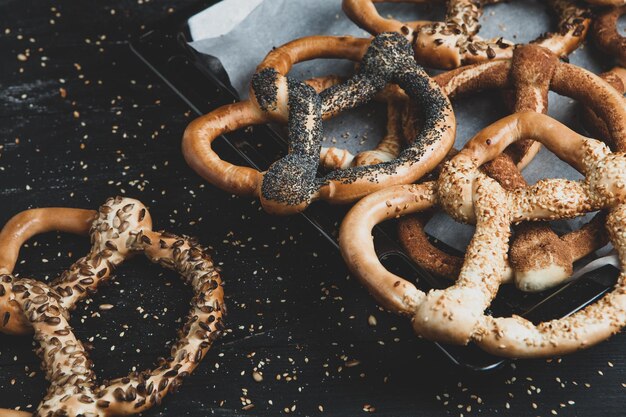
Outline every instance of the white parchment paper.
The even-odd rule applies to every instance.
[[[196,16],[189,21],[194,39],[191,45],[200,52],[217,57],[222,63],[234,87],[243,99],[248,96],[248,85],[257,65],[271,49],[296,38],[312,35],[339,35],[370,36],[348,19],[341,10],[341,0],[250,0],[226,0]],[[542,1],[510,2],[487,7],[481,22],[481,37],[502,36],[515,42],[528,42],[554,27],[551,14]],[[385,106],[374,104],[324,123],[326,146],[343,146],[355,151],[371,146],[384,134]],[[498,94],[492,93],[462,99],[454,103],[458,126],[455,147],[461,148],[466,141],[483,128],[507,114]],[[524,175],[529,182],[533,183],[542,178],[581,178],[580,174],[543,148],[540,153],[524,171]],[[427,227],[428,232],[457,249],[464,250],[473,233],[473,227],[455,223],[443,213],[434,217]],[[382,16],[392,16],[401,20],[442,20],[443,8],[412,4],[390,3],[376,5]],[[329,74],[350,74],[354,64],[339,60],[317,60],[296,65],[289,76],[300,79]],[[549,114],[574,129],[580,130],[577,105],[570,99],[551,93]],[[601,63],[602,57],[584,45],[570,56],[571,62],[597,73],[607,67]],[[559,222],[555,225],[560,232],[572,230],[591,218],[587,216],[583,218]]]

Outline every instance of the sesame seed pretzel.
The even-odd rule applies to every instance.
[[[626,4],[622,1],[611,3],[617,5],[621,4],[621,6],[608,9],[600,14],[594,23],[592,30],[592,34],[596,43],[601,50],[606,53],[613,56],[621,66],[626,66],[626,38],[619,33],[618,28],[618,19],[626,13]]]
[[[438,181],[415,185],[395,186],[369,195],[354,206],[345,218],[340,231],[340,245],[343,256],[349,267],[383,306],[395,312],[411,317],[414,331],[429,340],[464,345],[472,341],[489,353],[509,357],[540,357],[566,354],[601,342],[620,330],[626,323],[626,153],[612,153],[603,142],[580,135],[542,113],[528,112],[509,116],[482,130],[454,157],[445,165]],[[518,316],[508,317],[494,317],[483,313],[496,295],[505,273],[511,223],[569,218],[600,209],[608,210],[606,225],[611,240],[619,255],[622,271],[614,290],[587,307],[565,318],[536,324]],[[434,289],[425,294],[411,283],[385,269],[376,256],[371,234],[372,227],[384,220],[427,209],[438,205],[458,221],[476,223],[476,231],[468,249],[460,275],[454,285],[442,290]],[[494,158],[512,142],[531,136],[585,175],[584,180],[545,179],[532,186],[508,191],[478,170],[481,165]]]
[[[152,221],[147,209],[138,200],[118,197],[110,199],[97,211],[62,208],[49,208],[29,210],[19,214],[10,220],[0,233],[0,246],[3,250],[0,256],[0,332],[11,334],[34,333],[34,339],[39,345],[36,351],[41,358],[50,387],[34,415],[44,417],[112,416],[137,414],[159,404],[166,394],[179,388],[183,379],[195,369],[223,328],[222,317],[225,312],[221,280],[209,255],[192,239],[163,232],[152,232]],[[151,261],[178,272],[194,292],[189,315],[167,359],[159,359],[157,369],[131,373],[127,376],[99,385],[91,368],[92,363],[80,340],[76,338],[68,322],[70,310],[82,299],[95,293],[99,284],[109,280],[113,269],[126,259],[142,251]],[[48,285],[36,280],[14,277],[12,273],[21,245],[33,235],[54,230],[91,236],[92,247],[88,255],[79,260],[57,279]],[[0,415],[27,417],[32,414],[10,410],[0,410]]]
[[[496,59],[511,58],[515,44],[502,38],[492,39],[483,39],[477,36],[480,26],[479,21],[484,5],[501,2],[498,0],[448,0],[445,22],[428,22],[420,21],[407,23],[381,17],[373,4],[387,1],[404,2],[401,0],[343,0],[343,9],[347,16],[360,27],[375,35],[382,32],[391,31],[403,34],[412,44],[417,62],[428,67],[450,69],[469,64]],[[577,5],[575,1],[567,0],[549,0],[548,3],[558,16],[559,22],[557,31],[543,35],[534,42],[548,49],[559,56],[567,56],[583,41],[590,23],[588,10]],[[426,0],[405,0],[414,3],[430,3]]]
[[[292,214],[303,210],[312,202],[319,199],[335,203],[351,202],[369,193],[393,184],[413,182],[436,166],[453,144],[455,132],[455,121],[450,102],[437,85],[415,62],[408,42],[400,35],[386,32],[370,40],[350,37],[334,37],[316,36],[299,39],[271,52],[259,67],[252,80],[249,100],[222,107],[193,121],[186,129],[183,139],[183,153],[188,163],[195,171],[214,185],[235,194],[258,196],[265,210],[274,214]],[[333,171],[318,179],[316,173],[320,157],[322,117],[331,117],[369,101],[389,83],[398,84],[422,112],[425,127],[411,143],[396,159],[378,164]],[[235,166],[221,159],[211,148],[212,141],[221,134],[268,121],[287,122],[289,129],[289,154],[274,163],[263,173],[252,168]],[[319,95],[309,86],[284,76],[295,63],[320,57],[349,59],[361,62],[358,73],[346,81],[325,90]]]
[[[559,62],[554,55],[537,45],[527,45],[517,48],[511,61],[491,62],[462,68],[439,75],[436,80],[448,95],[465,94],[479,90],[497,88],[505,89],[512,85],[515,92],[515,111],[533,111],[543,113],[547,112],[547,94],[550,89],[599,109],[615,150],[626,151],[626,117],[624,111],[624,100],[606,83],[592,74],[580,68]],[[607,238],[603,230],[604,216],[601,214],[578,230],[560,237],[545,223],[522,224],[516,228],[516,234],[511,245],[510,264],[505,275],[505,283],[514,280],[517,287],[525,291],[541,291],[561,283],[572,275],[574,262],[588,255],[606,244]],[[407,216],[400,221],[398,227],[400,241],[414,261],[428,271],[455,280],[462,265],[462,258],[441,251],[430,242],[423,229],[431,213],[421,213],[414,216]],[[515,143],[492,161],[482,167],[483,171],[495,179],[507,190],[527,187],[526,182],[517,168],[526,165],[523,156],[528,154],[532,141],[526,140]]]

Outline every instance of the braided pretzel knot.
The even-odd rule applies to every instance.
[[[501,0],[448,0],[445,22],[426,22],[422,21],[405,23],[394,19],[386,19],[380,16],[373,3],[389,1],[402,2],[402,0],[343,0],[343,9],[347,16],[359,26],[372,34],[391,31],[403,34],[413,44],[416,60],[423,65],[436,68],[449,69],[472,63],[511,57],[515,44],[502,38],[485,40],[477,36],[480,27],[479,20],[485,4],[497,3]],[[549,0],[550,5],[559,18],[558,31],[544,35],[534,42],[548,49],[559,56],[566,56],[578,47],[584,39],[590,23],[588,10],[580,7],[572,0]],[[425,3],[427,0],[406,0],[404,2]]]
[[[576,66],[558,62],[555,57],[540,47],[529,45],[517,48],[512,61],[492,62],[462,68],[439,75],[436,80],[448,95],[454,96],[485,89],[498,88],[505,89],[512,85],[516,94],[515,111],[547,111],[547,92],[551,88],[558,93],[571,97],[596,109],[602,121],[606,121],[605,130],[616,150],[626,150],[626,115],[623,98],[613,90],[610,85],[588,72]],[[544,223],[527,224],[519,226],[511,247],[511,269],[507,269],[506,282],[513,278],[520,289],[527,291],[540,291],[560,283],[572,274],[573,263],[606,244],[606,236],[603,230],[603,216],[599,215],[581,229],[559,237]],[[459,275],[462,259],[439,250],[430,243],[424,231],[427,218],[422,215],[403,218],[399,224],[400,240],[412,258],[428,271],[453,279]],[[515,143],[492,161],[481,168],[498,182],[509,191],[527,186],[526,182],[515,166],[523,166],[532,141],[526,140]]]
[[[612,152],[601,142],[581,136],[546,115],[530,112],[509,116],[486,128],[473,138],[459,154],[446,164],[437,182],[388,188],[364,198],[346,216],[340,231],[340,244],[344,258],[352,271],[384,307],[411,317],[415,331],[426,338],[447,343],[466,344],[473,341],[489,353],[511,357],[538,357],[564,354],[593,345],[607,338],[626,324],[626,210],[626,154]],[[536,325],[520,317],[496,318],[483,313],[497,293],[505,271],[511,223],[532,220],[550,220],[575,217],[599,209],[609,210],[606,226],[620,257],[622,273],[614,290],[595,303],[564,319],[554,320]],[[457,282],[447,289],[422,292],[409,282],[386,270],[377,259],[371,235],[372,227],[383,220],[427,209],[438,204],[458,221],[476,222],[476,229]],[[543,180],[534,185],[506,192],[496,181],[479,172],[479,167],[496,156],[511,143],[524,137],[533,137],[585,175],[584,181]]]
[[[592,33],[596,43],[602,51],[615,57],[618,63],[622,66],[626,66],[626,38],[619,33],[618,28],[618,19],[626,13],[626,4],[622,3],[621,7],[615,7],[600,14],[593,26]]]
[[[193,371],[223,328],[222,317],[225,312],[221,280],[208,254],[193,240],[164,232],[152,232],[150,214],[138,200],[118,197],[109,200],[97,211],[55,208],[30,210],[15,216],[0,233],[0,242],[5,251],[1,260],[0,293],[0,331],[11,334],[34,333],[34,339],[40,345],[36,352],[42,359],[50,385],[46,395],[36,411],[34,416],[104,416],[137,414],[159,403],[167,393],[176,391],[182,383],[182,379]],[[113,269],[129,257],[140,252],[144,253],[150,260],[179,273],[194,292],[189,315],[167,359],[160,359],[156,369],[133,374],[98,385],[88,356],[81,341],[76,338],[68,322],[69,311],[80,300],[95,292],[99,284],[109,280]],[[53,230],[91,235],[92,247],[88,255],[78,261],[64,274],[49,285],[30,279],[16,278],[11,274],[21,244],[35,234]],[[11,413],[2,409],[0,414]],[[18,413],[29,417],[30,413]]]
[[[371,40],[348,37],[316,37],[302,38],[271,52],[253,77],[249,101],[222,107],[193,121],[186,129],[183,140],[183,152],[187,161],[194,170],[214,185],[236,194],[258,196],[265,210],[277,214],[290,214],[304,210],[311,202],[320,199],[335,203],[351,202],[373,191],[395,184],[413,182],[436,166],[453,144],[455,132],[455,121],[450,102],[437,85],[414,61],[409,43],[397,33],[384,33]],[[367,102],[374,98],[388,83],[397,83],[421,110],[424,129],[396,159],[378,164],[333,171],[321,178],[316,177],[321,145],[321,117],[331,117]],[[211,148],[212,141],[219,135],[269,120],[289,123],[289,154],[273,163],[264,174],[252,168],[235,166],[222,160]],[[343,83],[328,88],[319,95],[306,84],[289,79],[285,75],[295,63],[319,57],[338,57],[361,61],[359,72]]]

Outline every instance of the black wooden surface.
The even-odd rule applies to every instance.
[[[181,134],[192,114],[185,104],[142,65],[130,51],[125,42],[145,25],[192,3],[182,0],[159,2],[145,0],[101,2],[0,0],[0,223],[26,208],[52,206],[95,208],[109,196],[120,194],[140,199],[150,207],[156,227],[196,236],[212,249],[226,283],[228,333],[216,343],[194,375],[188,378],[179,392],[145,415],[157,416],[310,415],[354,416],[369,413],[385,416],[560,415],[576,416],[625,415],[626,366],[623,347],[626,335],[619,335],[595,348],[562,359],[517,361],[489,374],[470,374],[453,367],[432,344],[416,339],[407,320],[382,312],[354,279],[350,279],[338,253],[300,217],[278,218],[265,215],[254,201],[230,196],[202,182],[185,164],[179,150]],[[145,369],[166,352],[186,311],[191,292],[174,276],[138,257],[119,268],[115,282],[71,314],[77,336],[91,343],[96,372],[101,379],[120,376],[132,369]],[[0,336],[0,407],[33,410],[48,387],[32,349],[32,338]],[[20,275],[45,280],[54,277],[89,249],[86,238],[49,234],[29,241],[16,270]],[[251,375],[256,369],[264,378],[257,383]],[[377,318],[377,326],[367,325],[370,314]],[[114,304],[111,310],[99,311],[100,304]]]

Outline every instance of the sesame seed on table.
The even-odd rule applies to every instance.
[[[196,1],[170,0],[160,2],[145,0],[100,2],[0,0],[0,225],[22,210],[53,205],[94,209],[110,196],[120,195],[141,200],[149,207],[158,229],[197,237],[211,252],[224,280],[227,306],[226,331],[193,374],[185,380],[180,390],[143,416],[264,416],[268,415],[333,416],[379,415],[384,416],[464,416],[504,414],[514,416],[594,416],[601,407],[603,416],[621,416],[626,403],[626,335],[620,334],[594,348],[559,359],[514,361],[489,374],[471,374],[456,368],[430,343],[415,338],[409,322],[379,309],[358,281],[350,278],[339,253],[300,216],[274,217],[265,214],[257,201],[231,196],[207,184],[187,166],[180,151],[181,134],[194,115],[190,109],[134,56],[125,42],[148,24],[191,5]],[[113,283],[78,305],[70,320],[78,338],[88,346],[96,375],[102,380],[149,368],[156,357],[166,355],[186,314],[192,291],[175,275],[137,256],[118,269]],[[33,350],[32,336],[0,336],[0,407],[32,411],[42,398],[48,385]],[[21,252],[16,271],[21,276],[46,281],[53,280],[90,248],[86,238],[51,233],[31,239]],[[243,163],[225,148],[221,153],[232,162]]]

